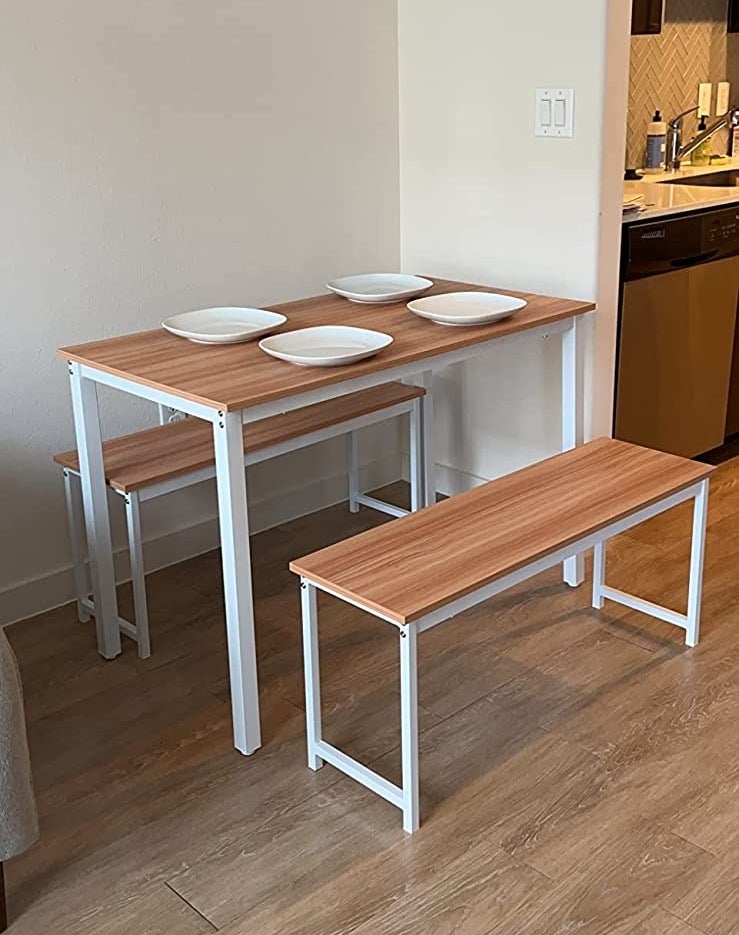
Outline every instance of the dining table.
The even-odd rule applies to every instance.
[[[527,305],[511,317],[489,324],[453,328],[417,317],[402,303],[358,305],[330,293],[268,307],[288,317],[280,332],[321,325],[350,325],[391,334],[393,342],[373,357],[341,367],[299,366],[267,356],[255,342],[217,345],[197,344],[160,328],[61,348],[57,352],[68,364],[88,544],[98,650],[108,660],[121,653],[121,645],[97,392],[100,384],[210,422],[213,428],[234,744],[242,754],[251,754],[261,746],[261,740],[246,472],[244,466],[244,425],[254,421],[395,380],[418,383],[427,390],[422,402],[423,502],[428,508],[436,501],[433,446],[433,372],[518,340],[556,336],[561,339],[561,450],[568,450],[583,442],[582,369],[578,347],[578,321],[596,306],[591,302],[506,290],[478,284],[436,279],[427,295],[461,292],[495,292],[524,299]],[[573,587],[583,582],[583,556],[573,555],[564,564],[564,580]]]

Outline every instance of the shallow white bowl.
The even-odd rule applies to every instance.
[[[354,302],[364,304],[387,304],[404,301],[425,292],[433,286],[433,282],[422,277],[391,273],[373,273],[346,277],[327,282],[326,287],[335,293]]]
[[[477,292],[460,292],[439,295],[418,299],[408,303],[408,309],[418,316],[442,325],[459,326],[469,326],[494,323],[511,316],[528,304],[525,300],[495,293]]]
[[[224,307],[193,311],[169,317],[162,322],[162,326],[171,333],[197,343],[210,344],[238,343],[251,341],[272,331],[286,322],[287,318],[282,314],[254,308]]]
[[[344,326],[319,326],[282,333],[259,341],[259,347],[268,354],[281,360],[303,366],[320,366],[324,367],[341,366],[373,356],[393,342],[393,338],[387,334],[373,330]]]

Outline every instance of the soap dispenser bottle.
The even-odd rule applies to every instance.
[[[691,159],[691,166],[701,167],[710,165],[712,149],[710,138],[703,141],[693,152]],[[698,135],[707,130],[707,116],[702,116],[698,126]]]
[[[662,117],[661,112],[657,110],[648,128],[647,137],[647,154],[645,172],[654,173],[660,172],[664,167],[666,150],[667,127]]]

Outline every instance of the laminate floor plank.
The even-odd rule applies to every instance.
[[[528,910],[519,921],[516,931],[517,935],[571,935],[574,931],[591,935],[627,935],[645,924],[662,902],[667,902],[684,888],[686,879],[710,866],[714,859],[706,853],[664,830],[644,822],[638,834],[614,837],[611,848],[586,868],[563,881]]]
[[[685,650],[680,631],[609,603],[603,612],[590,609],[588,587],[569,589],[555,568],[420,638],[422,825],[416,836],[404,835],[397,810],[328,766],[315,773],[306,768],[299,593],[288,560],[390,520],[367,509],[351,516],[342,504],[253,537],[256,620],[265,747],[245,759],[232,749],[219,554],[214,551],[148,577],[154,656],[140,661],[128,639],[118,660],[104,663],[95,653],[93,624],[80,624],[71,605],[8,629],[24,679],[43,840],[6,866],[13,935],[199,934],[221,928],[229,935],[396,935],[508,935],[739,935],[739,883],[734,856],[739,842],[739,762],[735,728],[739,716],[739,459],[721,466],[713,482],[707,550],[702,642],[696,650]],[[325,736],[396,782],[399,778],[398,646],[394,629],[330,598],[320,604]],[[609,583],[679,608],[686,586],[689,510],[677,510],[615,540],[609,549]],[[130,586],[119,589],[120,608],[130,613]],[[408,489],[396,484],[383,494],[402,501]]]
[[[629,935],[702,935],[700,931],[662,908],[658,908],[634,928],[630,931]]]
[[[695,868],[686,878],[681,893],[673,893],[670,898],[662,898],[663,905],[674,914],[707,935],[736,935],[739,931],[739,865],[734,852],[725,855],[708,866]]]
[[[165,884],[158,883],[151,885],[143,885],[132,899],[113,906],[99,906],[87,912],[80,912],[73,928],[67,927],[64,921],[69,914],[69,904],[62,898],[30,905],[21,917],[15,921],[9,931],[13,935],[38,935],[42,933],[61,932],[71,935],[168,935],[207,935],[216,931],[213,925],[194,910]]]
[[[354,935],[477,935],[481,933],[505,933],[514,931],[527,906],[543,896],[551,887],[551,882],[524,865],[517,863],[499,851],[491,851],[489,845],[484,844],[469,850],[466,855],[447,866],[441,881],[420,883],[417,893],[410,898],[388,905],[354,930]],[[476,874],[469,875],[470,862],[478,868]]]

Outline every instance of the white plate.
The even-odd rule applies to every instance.
[[[475,292],[458,292],[427,297],[410,302],[407,307],[416,315],[439,324],[455,326],[467,326],[493,323],[509,317],[527,305],[525,300],[495,293]]]
[[[421,277],[389,273],[374,273],[340,278],[326,283],[326,287],[335,293],[354,302],[365,304],[385,304],[404,301],[425,292],[433,286],[433,282]]]
[[[254,308],[224,307],[187,312],[167,318],[162,322],[162,326],[171,333],[197,343],[212,344],[239,343],[253,340],[268,333],[286,322],[287,318],[282,314]]]
[[[373,356],[393,342],[393,338],[387,334],[371,330],[346,326],[319,326],[282,333],[259,341],[260,348],[268,354],[284,361],[303,366],[341,366]]]

